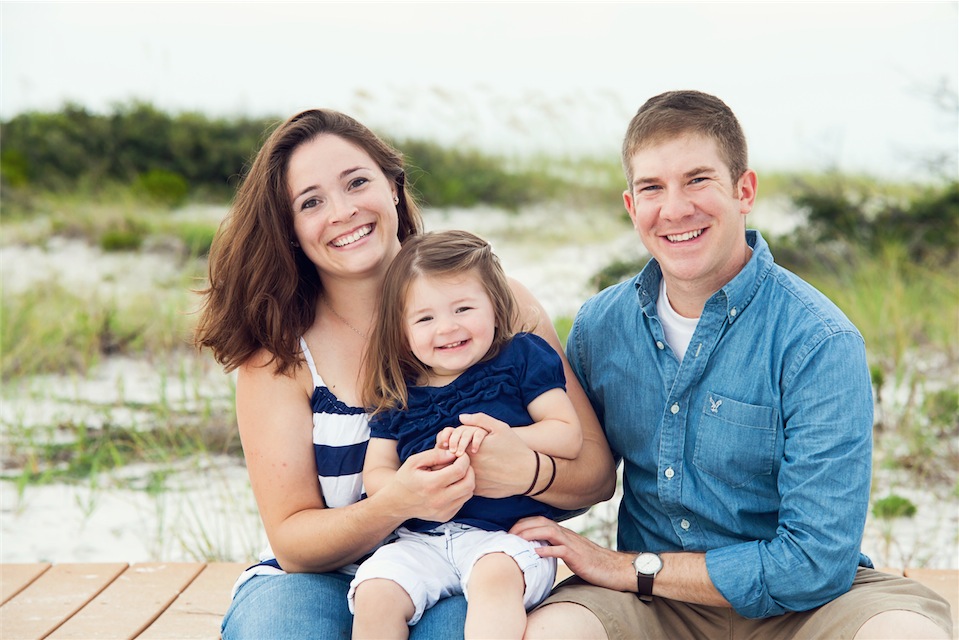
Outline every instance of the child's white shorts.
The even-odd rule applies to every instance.
[[[539,541],[527,541],[520,537],[501,531],[488,531],[456,523],[446,523],[428,532],[412,532],[404,528],[398,529],[398,539],[381,547],[368,559],[361,564],[350,586],[348,597],[350,611],[354,613],[354,596],[356,588],[361,582],[374,578],[386,578],[399,584],[410,595],[416,611],[408,624],[415,625],[425,611],[442,598],[462,592],[469,599],[467,588],[473,566],[480,557],[491,553],[502,552],[513,558],[523,573],[525,581],[524,605],[528,611],[548,596],[555,580],[556,572],[556,558],[541,558],[534,549],[546,544]]]

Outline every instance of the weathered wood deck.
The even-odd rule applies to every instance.
[[[218,640],[220,622],[228,606],[231,585],[246,565],[241,563],[145,563],[129,565],[122,563],[74,563],[66,564],[32,563],[28,564],[0,564],[0,638],[7,640],[71,639],[78,640],[120,639],[167,640]],[[959,571],[945,570],[911,569],[904,573],[934,589],[951,602],[954,622],[959,612]]]

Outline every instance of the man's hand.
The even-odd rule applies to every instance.
[[[569,569],[581,578],[592,584],[620,591],[637,591],[636,579],[632,561],[635,554],[622,553],[604,548],[545,517],[538,516],[520,520],[511,528],[510,532],[527,540],[539,540],[548,542],[550,546],[537,547],[536,551],[542,557],[555,557],[563,560]]]

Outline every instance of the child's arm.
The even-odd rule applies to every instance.
[[[583,439],[581,426],[573,404],[563,389],[554,388],[538,396],[527,406],[527,410],[534,422],[530,425],[514,427],[514,431],[529,448],[540,453],[567,459],[576,459],[582,447]],[[462,426],[454,428],[448,427],[441,431],[437,438],[439,448],[447,448],[456,455],[461,455],[465,452],[476,453],[484,439],[491,431],[473,420],[473,416],[483,416],[482,424],[489,425],[491,420],[485,413],[459,415]],[[493,418],[497,428],[511,428],[504,423]]]
[[[363,471],[363,480],[366,493],[370,496],[377,492],[392,480],[400,466],[400,462],[397,451],[397,441],[389,439],[371,437],[368,443]]]
[[[549,455],[567,459],[574,459],[579,455],[583,442],[582,429],[575,408],[563,388],[555,388],[541,394],[528,405],[527,410],[534,421],[532,425],[515,428],[515,432],[532,450]]]

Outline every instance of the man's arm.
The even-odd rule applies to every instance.
[[[871,386],[862,338],[853,331],[831,333],[803,350],[801,359],[785,368],[782,384],[782,419],[784,424],[785,446],[778,477],[780,500],[778,534],[773,540],[759,540],[708,551],[705,565],[714,586],[745,617],[766,617],[790,611],[807,610],[833,600],[850,588],[858,566],[861,542],[868,506],[871,472],[873,406]]]
[[[537,552],[543,557],[558,557],[577,575],[592,584],[619,591],[637,592],[637,580],[633,563],[636,553],[614,551],[600,546],[586,538],[546,518],[537,517],[520,520],[509,532],[529,540],[545,540],[551,545],[537,548]],[[731,606],[712,584],[706,569],[705,553],[662,553],[663,567],[653,582],[653,596],[662,597],[716,607]]]

